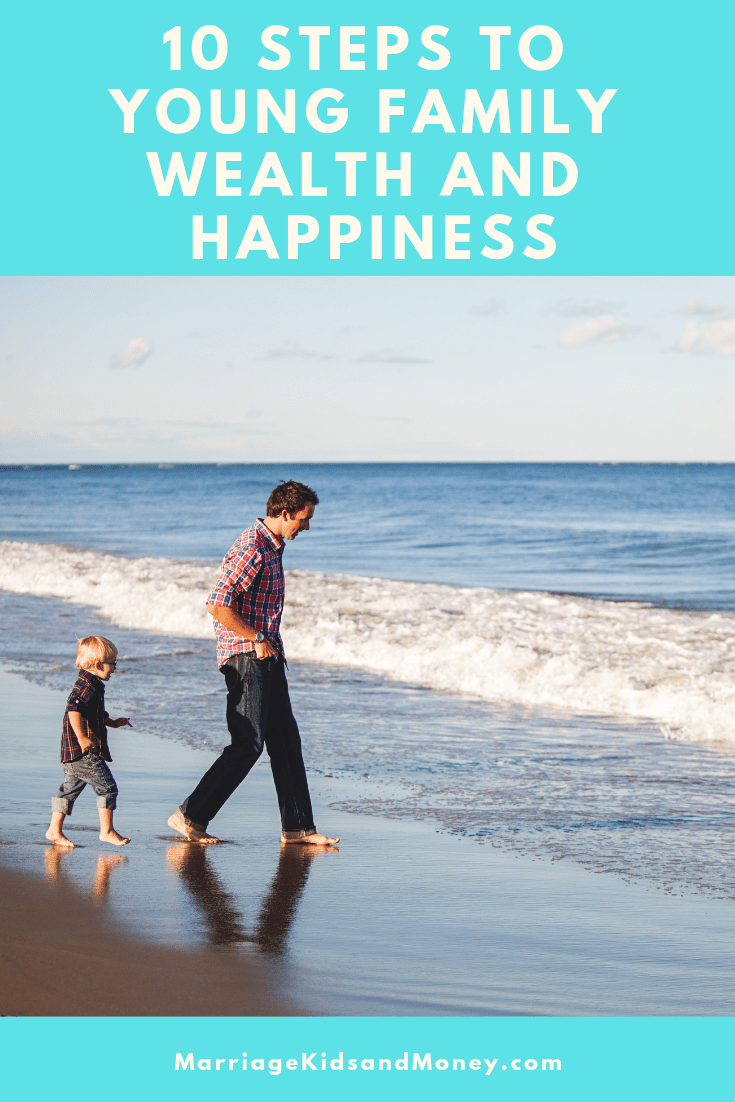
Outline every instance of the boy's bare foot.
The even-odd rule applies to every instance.
[[[322,846],[335,845],[339,842],[339,838],[328,837],[318,833],[311,834],[300,838],[285,838],[282,832],[281,840],[282,844],[287,844],[291,843],[313,845]]]
[[[64,835],[62,831],[53,831],[50,827],[45,836],[49,841],[56,845],[67,848],[75,848],[75,844]]]
[[[118,846],[123,846],[130,843],[131,839],[121,835],[115,830],[113,829],[99,834],[100,841],[109,843]]]
[[[216,844],[220,842],[220,839],[196,828],[192,825],[187,823],[180,809],[177,809],[168,820],[168,826],[182,835],[188,841],[199,844]]]

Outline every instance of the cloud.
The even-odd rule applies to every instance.
[[[293,358],[316,359],[322,361],[336,359],[335,354],[320,353],[306,348],[295,346],[290,347],[269,349],[259,358],[263,360],[274,360],[286,358]]]
[[[724,317],[713,321],[705,323],[690,321],[676,345],[677,350],[701,355],[726,356],[735,355],[735,317]]]
[[[496,316],[505,313],[505,304],[496,300],[490,300],[482,304],[475,305],[470,308],[470,312],[479,316]]]
[[[126,346],[114,354],[110,360],[110,367],[117,369],[140,366],[149,358],[153,351],[151,342],[141,337],[129,339]]]
[[[35,432],[18,428],[0,429],[0,462],[4,464],[36,464],[78,461],[80,457],[79,442],[69,435],[48,431]],[[90,448],[86,447],[84,457],[91,459]]]
[[[77,423],[75,428],[82,431],[86,439],[117,442],[121,441],[185,439],[214,436],[221,434],[233,436],[271,436],[274,430],[265,425],[254,425],[250,423],[217,421],[213,419],[183,420],[110,418],[99,418]],[[255,419],[259,416],[258,411],[247,411],[246,416]]]
[[[395,353],[390,350],[385,350],[381,352],[374,352],[366,353],[353,361],[357,363],[406,364],[406,365],[417,364],[427,364],[433,362],[429,359],[420,357],[414,357],[398,353]]]
[[[571,349],[598,342],[608,342],[619,339],[634,331],[633,327],[626,326],[611,315],[605,314],[568,328],[559,333],[559,344],[563,347]]]
[[[683,314],[706,315],[715,315],[725,313],[725,308],[722,304],[716,303],[707,303],[697,300],[690,300],[678,308],[677,312]]]
[[[620,304],[598,299],[591,299],[586,301],[563,301],[556,304],[551,308],[551,312],[564,316],[573,316],[596,315],[620,305]]]
[[[18,465],[53,463],[69,464],[214,461],[252,461],[262,459],[268,448],[270,456],[279,439],[279,432],[264,425],[202,420],[194,421],[135,420],[128,418],[108,418],[63,425],[64,433],[55,432],[55,425],[42,432],[27,432],[18,429],[0,433],[0,463]]]

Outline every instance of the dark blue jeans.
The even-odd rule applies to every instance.
[[[302,755],[299,732],[291,707],[283,660],[273,658],[260,660],[239,654],[230,658],[221,668],[227,684],[227,723],[231,741],[181,806],[182,813],[198,828],[204,829],[244,779],[260,756],[264,746],[268,753],[279,804],[283,831],[295,836],[314,833],[313,815]]]

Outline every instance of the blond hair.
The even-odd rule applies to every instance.
[[[79,669],[88,670],[98,662],[105,663],[115,662],[118,652],[117,647],[109,640],[101,636],[92,635],[79,640],[75,664]]]

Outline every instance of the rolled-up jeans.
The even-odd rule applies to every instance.
[[[88,783],[97,796],[97,807],[114,810],[118,793],[116,782],[106,762],[93,751],[89,751],[77,760],[63,763],[64,779],[51,803],[53,812],[71,816],[75,801]]]
[[[226,717],[231,741],[180,807],[192,826],[204,830],[249,772],[265,748],[268,753],[277,794],[283,831],[293,837],[306,836],[315,832],[312,809],[302,754],[300,735],[291,707],[283,658],[256,659],[237,653],[221,667],[228,690]]]

